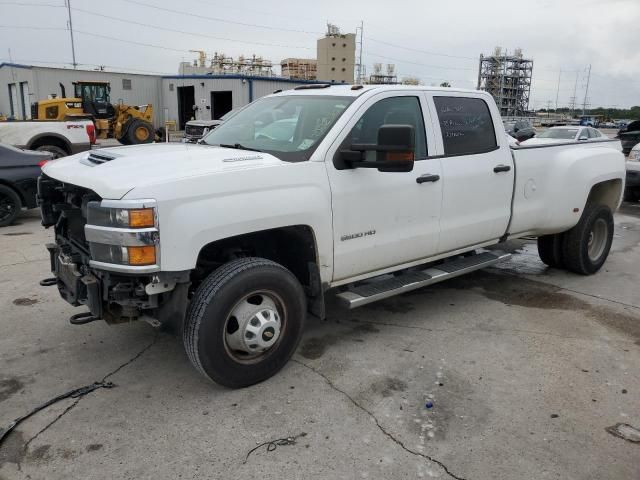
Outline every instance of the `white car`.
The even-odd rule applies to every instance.
[[[608,140],[608,137],[592,127],[582,126],[559,126],[550,128],[530,139],[522,142],[522,145],[536,145],[585,141],[599,141]]]

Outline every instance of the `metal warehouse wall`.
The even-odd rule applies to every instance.
[[[20,84],[26,82],[29,87],[29,93],[33,93],[31,89],[33,84],[33,73],[31,69],[11,66],[3,63],[0,67],[0,114],[5,115],[8,117],[11,115],[11,108],[9,92],[10,85],[16,85],[15,90],[17,98],[14,98],[14,111],[16,118],[23,119],[20,91]],[[29,99],[25,98],[25,114],[30,117],[30,105],[34,97],[33,95],[29,95]]]
[[[40,99],[46,99],[52,93],[61,94],[59,83],[63,83],[68,97],[74,96],[73,81],[105,81],[111,83],[111,99],[113,103],[118,103],[121,99],[123,103],[133,105],[152,104],[155,110],[154,119],[155,127],[163,124],[162,112],[160,102],[160,88],[161,80],[159,76],[143,75],[124,73],[91,71],[38,67],[12,67],[3,64],[0,69],[0,111],[8,115],[10,113],[8,84],[27,80],[30,94],[29,104]],[[131,80],[131,90],[123,90],[123,79]],[[21,110],[16,116],[22,120]]]
[[[167,120],[178,121],[178,88],[193,86],[194,90],[195,104],[199,107],[194,116],[198,119],[212,119],[211,93],[218,91],[232,91],[232,108],[236,109],[247,104],[251,101],[250,94],[252,90],[252,100],[271,94],[276,90],[285,90],[295,88],[296,86],[316,82],[300,81],[294,81],[286,79],[270,79],[255,77],[241,77],[225,78],[221,76],[204,75],[206,76],[173,76],[163,77],[161,91],[163,109],[167,116]]]

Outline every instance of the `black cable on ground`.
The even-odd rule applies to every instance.
[[[255,447],[248,452],[242,464],[246,464],[250,456],[253,452],[266,445],[267,447],[267,452],[271,452],[275,450],[278,446],[295,445],[298,438],[306,436],[307,434],[305,431],[296,436],[277,439],[265,442]]]
[[[53,398],[44,403],[22,416],[14,420],[7,428],[0,431],[0,448],[3,442],[14,429],[21,423],[35,414],[51,405],[68,398],[73,398],[78,399],[97,389],[103,388],[110,389],[116,386],[113,382],[101,381],[68,391]]]

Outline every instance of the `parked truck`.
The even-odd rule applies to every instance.
[[[0,122],[0,142],[21,148],[49,152],[54,159],[89,150],[96,140],[94,123],[90,120],[56,121],[10,121]]]
[[[51,256],[52,280],[66,301],[89,310],[71,317],[72,324],[104,319],[111,324],[142,320],[179,329],[191,363],[207,377],[229,387],[244,387],[271,377],[286,364],[298,345],[306,316],[325,317],[325,297],[334,295],[350,309],[489,266],[509,256],[487,246],[525,236],[537,236],[539,254],[547,265],[586,275],[599,271],[608,256],[613,236],[613,214],[622,199],[626,163],[615,142],[509,147],[497,107],[489,93],[446,88],[387,86],[311,85],[260,98],[209,133],[200,144],[161,144],[105,149],[48,163],[38,185],[43,226],[55,228],[55,241],[47,246]]]

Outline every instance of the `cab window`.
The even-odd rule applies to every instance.
[[[479,98],[457,97],[433,97],[441,129],[445,155],[469,155],[489,152],[498,148],[496,139],[495,130],[489,108],[485,101]]]

